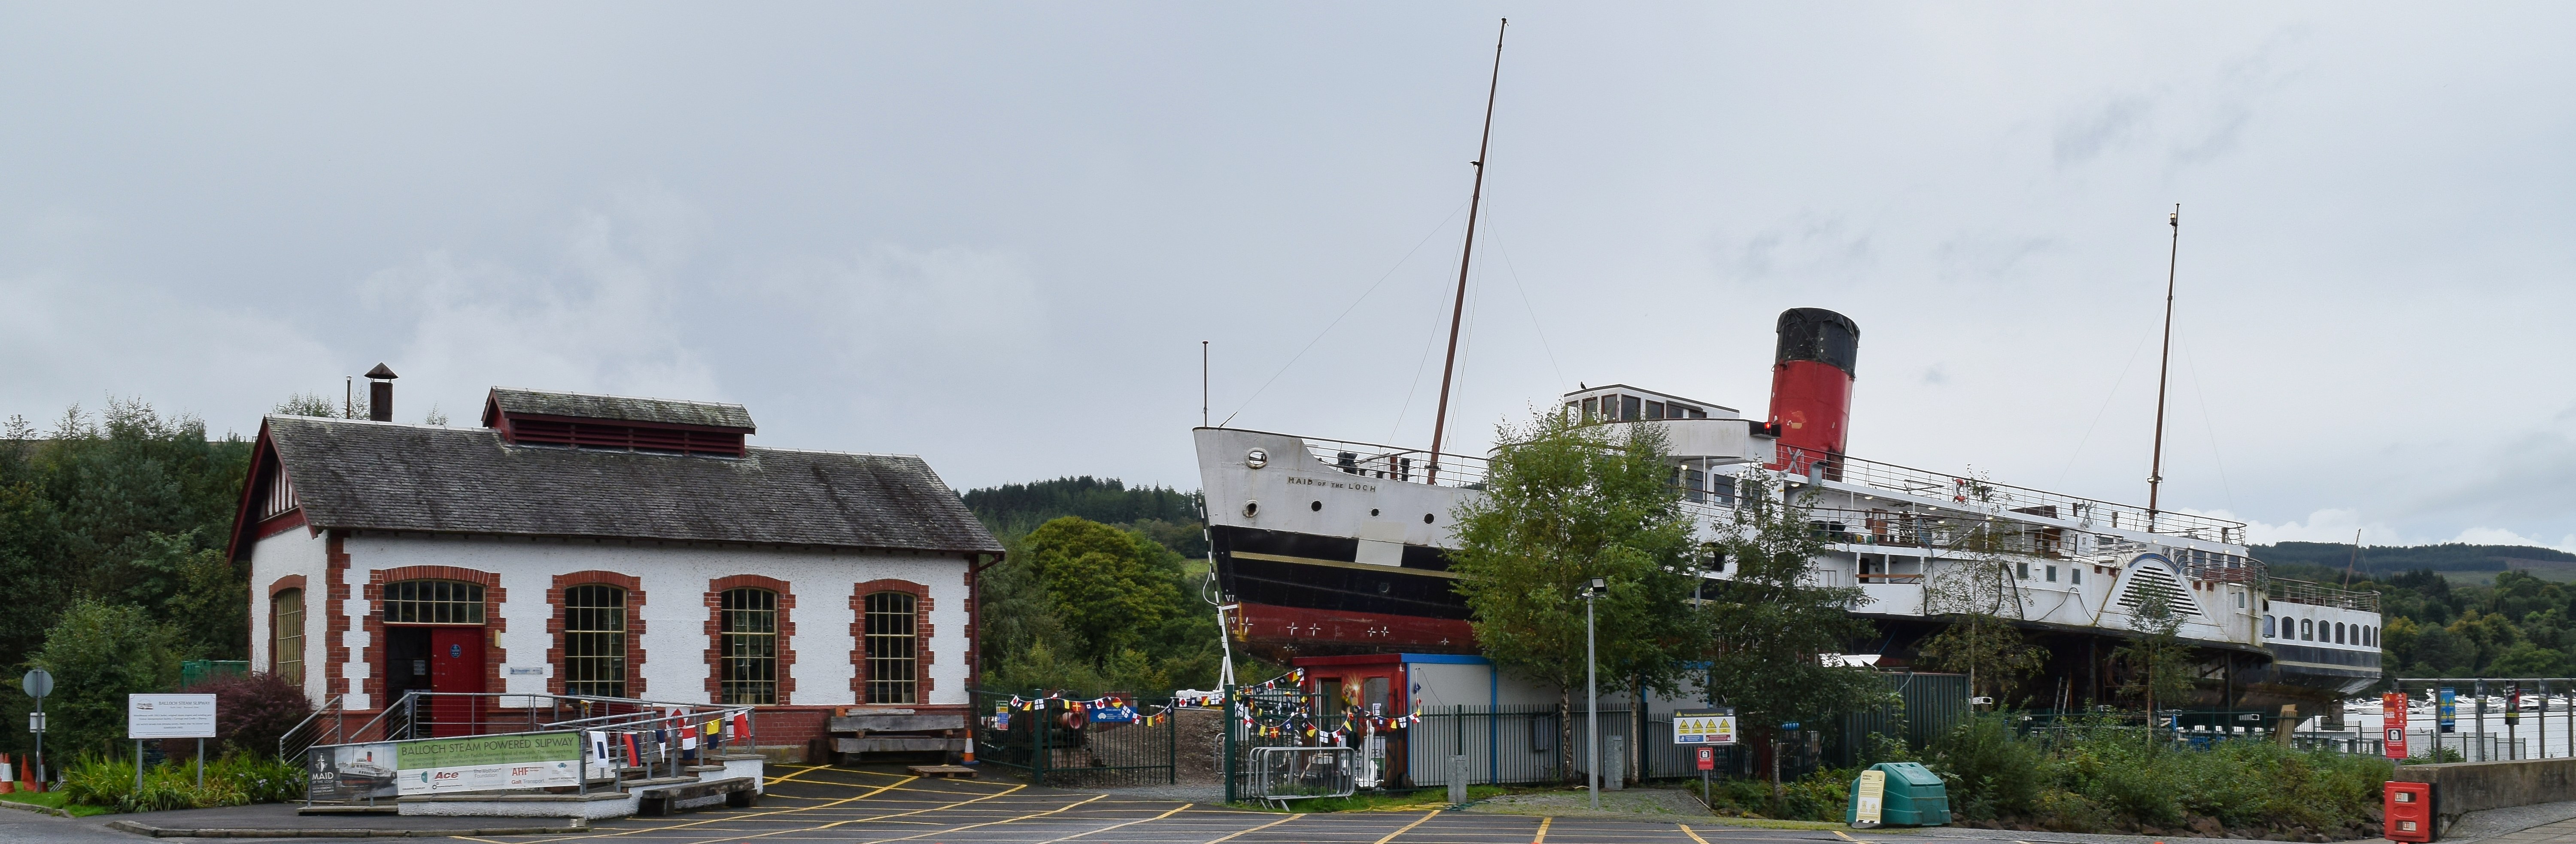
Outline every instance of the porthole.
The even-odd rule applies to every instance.
[[[1246,467],[1252,469],[1259,469],[1265,467],[1267,460],[1267,455],[1265,449],[1255,448],[1248,451],[1245,458]]]
[[[1310,511],[1320,512],[1322,508],[1322,504],[1319,499],[1310,503]]]
[[[1423,518],[1423,522],[1426,524],[1432,524],[1434,521],[1434,515],[1432,514],[1426,513]]]
[[[1371,517],[1376,517],[1380,515],[1380,510],[1376,508],[1371,508],[1370,513]]]
[[[1243,507],[1243,515],[1247,518],[1254,517],[1257,513],[1259,506],[1257,500],[1247,500]]]

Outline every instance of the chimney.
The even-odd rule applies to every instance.
[[[393,420],[393,387],[392,380],[399,377],[381,362],[364,375],[370,379],[370,420],[381,422],[389,422]]]
[[[1779,431],[1775,457],[1768,469],[1839,481],[1846,440],[1850,400],[1854,381],[1858,330],[1855,322],[1839,313],[1820,308],[1794,308],[1780,314],[1768,426]]]

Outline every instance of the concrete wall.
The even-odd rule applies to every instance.
[[[2440,826],[2446,828],[2467,812],[2562,801],[2576,797],[2576,757],[2513,761],[2456,763],[2398,766],[2392,780],[2433,784]]]

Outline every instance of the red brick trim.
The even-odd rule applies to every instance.
[[[793,666],[796,660],[793,645],[794,625],[791,614],[795,603],[795,595],[789,582],[758,575],[736,575],[710,580],[704,599],[709,615],[704,628],[709,644],[704,656],[707,669],[705,686],[710,702],[718,702],[721,691],[721,662],[722,650],[721,629],[722,593],[736,588],[761,588],[777,593],[777,665],[778,683],[776,706],[790,706],[796,682]]]
[[[642,643],[645,627],[640,611],[646,600],[646,593],[641,589],[639,576],[610,571],[590,570],[554,576],[546,597],[552,613],[546,626],[552,643],[547,655],[547,663],[553,667],[548,683],[550,693],[564,694],[566,680],[563,668],[565,589],[588,584],[606,584],[625,590],[626,660],[626,697],[642,698],[647,690],[642,668],[647,658]]]
[[[487,669],[485,691],[496,691],[503,688],[502,669],[508,657],[499,634],[506,630],[506,619],[501,615],[500,607],[506,596],[497,573],[451,566],[419,565],[369,571],[363,594],[370,608],[364,626],[370,640],[362,655],[371,669],[363,687],[373,708],[381,708],[385,670],[383,666],[386,625],[383,619],[383,586],[394,582],[428,579],[461,581],[483,586],[485,609],[483,626]],[[334,624],[341,622],[335,597]],[[346,682],[335,676],[333,683],[344,686]],[[346,591],[335,586],[335,592]]]
[[[275,646],[278,634],[275,603],[278,595],[287,590],[305,590],[307,579],[305,575],[296,574],[283,576],[275,580],[267,589],[265,596],[268,637],[267,644],[270,657],[266,669],[267,673],[276,673],[280,656]],[[307,591],[302,597],[304,609],[305,622],[298,635],[303,636],[308,629],[314,610],[314,603]],[[301,687],[303,678],[298,678],[297,685]],[[306,667],[308,674],[312,666],[307,663]]]
[[[935,685],[929,668],[934,664],[935,650],[931,644],[935,629],[930,620],[934,604],[927,586],[905,580],[881,579],[856,584],[850,602],[853,618],[850,629],[854,644],[851,654],[854,670],[852,684],[856,704],[867,705],[868,665],[866,655],[865,598],[869,595],[884,592],[901,592],[915,596],[917,650],[916,655],[916,704],[926,702]]]
[[[966,588],[966,596],[964,602],[966,639],[965,662],[967,673],[966,687],[971,690],[979,687],[980,675],[980,655],[977,646],[980,636],[978,562],[982,555],[965,555],[966,564],[963,578]]]

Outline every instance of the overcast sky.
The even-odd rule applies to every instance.
[[[68,405],[132,395],[246,435],[290,392],[328,393],[381,360],[398,371],[402,422],[436,408],[468,426],[494,384],[743,402],[766,445],[921,454],[959,489],[1078,473],[1196,488],[1188,429],[1199,423],[1199,341],[1213,340],[1213,416],[1245,428],[1426,445],[1497,16],[1512,18],[1451,431],[1472,448],[1576,382],[1633,384],[1763,413],[1775,315],[1786,306],[1831,307],[1862,326],[1853,454],[2117,501],[2144,500],[2171,206],[2183,204],[2165,504],[2253,521],[2255,540],[2522,541],[2576,548],[2576,330],[2576,65],[2565,52],[2576,6],[2287,4],[762,4],[10,4],[0,13],[0,412],[49,422]]]

